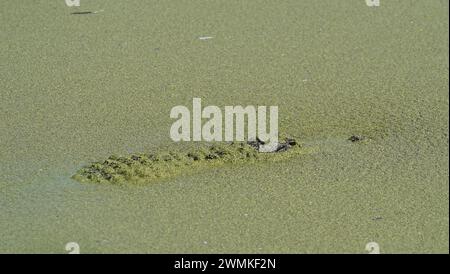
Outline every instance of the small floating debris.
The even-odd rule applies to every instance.
[[[97,14],[102,12],[105,10],[101,9],[103,10],[93,11],[83,11],[73,12],[70,14],[75,15],[82,15]]]
[[[202,36],[204,37],[199,37],[199,40],[206,40],[213,39],[213,37],[211,36]]]
[[[365,140],[365,137],[363,136],[357,135],[353,135],[347,139],[352,142],[359,142]]]
[[[72,178],[80,182],[120,184],[128,183],[135,184],[147,183],[159,179],[172,177],[184,174],[205,168],[219,166],[225,164],[232,164],[239,163],[241,164],[267,160],[280,160],[298,154],[302,151],[300,144],[295,140],[287,137],[284,141],[277,144],[268,150],[265,143],[258,139],[254,141],[226,143],[215,143],[211,145],[201,147],[195,150],[187,151],[168,151],[152,154],[134,154],[123,157],[111,156],[104,161],[94,163],[80,169]]]
[[[71,14],[74,15],[83,15],[94,14],[94,12],[90,11],[80,11],[76,12],[72,12]]]

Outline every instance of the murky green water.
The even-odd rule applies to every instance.
[[[0,2],[0,252],[38,252],[63,253],[66,242],[79,242],[82,253],[133,252],[215,252],[364,253],[366,242],[378,242],[383,253],[449,252],[448,109],[448,1],[382,1],[379,8],[368,8],[364,1],[307,0],[303,1],[82,1],[81,8],[68,8],[63,1],[7,1]],[[190,105],[193,97],[200,97],[205,105],[279,105],[280,131],[299,137],[315,152],[277,162],[221,167],[144,186],[122,186],[82,184],[69,179],[80,167],[115,154],[140,153],[171,145],[169,111],[175,105]],[[370,142],[352,143],[345,140],[354,133],[370,137]],[[104,12],[87,15],[70,15],[75,11],[100,11]],[[214,37],[207,40],[199,40],[204,36]]]

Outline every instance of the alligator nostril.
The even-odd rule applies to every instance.
[[[297,143],[295,139],[288,138],[287,140],[286,138],[286,143],[292,146],[296,145]]]

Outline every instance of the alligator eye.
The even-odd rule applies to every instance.
[[[257,137],[256,139],[259,145],[260,144],[265,145],[265,142],[261,140]]]

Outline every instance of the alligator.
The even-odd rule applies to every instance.
[[[276,160],[285,158],[298,153],[302,151],[301,146],[294,138],[286,138],[281,142],[276,143],[276,145],[266,143],[257,138],[254,140],[243,142],[226,142],[214,143],[211,145],[205,145],[189,151],[165,151],[158,153],[148,154],[135,154],[121,157],[111,156],[107,159],[101,162],[93,163],[80,169],[72,178],[80,182],[107,183],[115,184],[142,183],[146,183],[160,179],[171,177],[200,169],[227,164],[239,163],[241,164],[258,161]]]

